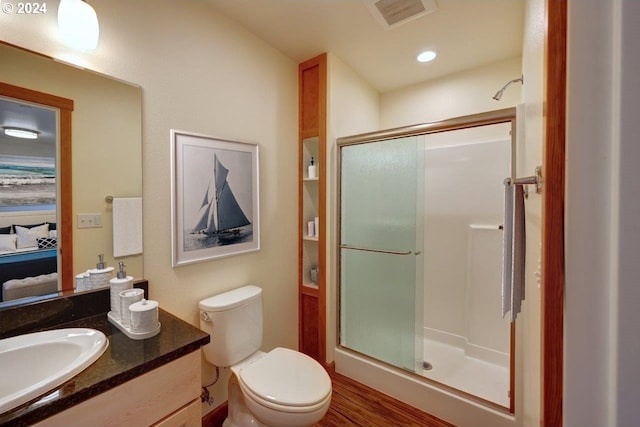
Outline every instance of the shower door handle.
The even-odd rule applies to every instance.
[[[343,244],[339,246],[342,249],[347,249],[363,251],[378,253],[398,255],[403,255],[403,256],[412,254],[414,252],[410,250],[408,251],[395,251],[378,249],[353,246]],[[416,255],[418,254],[417,252]]]

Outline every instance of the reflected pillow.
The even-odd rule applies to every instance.
[[[37,243],[38,249],[48,249],[55,248],[57,245],[57,239],[55,238],[37,238]]]
[[[27,228],[20,226],[16,225],[15,230],[17,237],[17,247],[18,249],[34,247],[33,248],[37,248],[37,238],[45,238],[49,237],[49,233],[48,224],[44,224],[39,226],[35,226],[31,228]]]
[[[53,229],[55,230],[49,230],[49,237],[52,238],[57,238],[57,230]]]
[[[36,227],[41,226],[47,224],[45,223],[39,223],[37,224],[30,224],[26,225],[20,224],[14,224],[14,227],[18,227],[17,226],[30,229]]]
[[[6,227],[0,227],[0,234],[11,234],[12,226],[8,226]]]
[[[0,234],[0,252],[12,251],[16,251],[16,242],[17,236],[14,234]]]

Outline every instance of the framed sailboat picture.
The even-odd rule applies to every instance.
[[[216,138],[171,129],[172,158],[172,267],[260,250],[258,167],[258,145]]]

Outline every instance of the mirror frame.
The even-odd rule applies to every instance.
[[[58,186],[56,219],[60,232],[58,239],[58,257],[59,291],[73,290],[74,285],[73,274],[73,235],[72,212],[72,114],[74,107],[73,100],[29,89],[0,82],[0,95],[19,100],[54,108],[59,110],[58,132],[59,138],[59,143],[57,167]]]

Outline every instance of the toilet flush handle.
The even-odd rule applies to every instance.
[[[205,322],[211,323],[212,321],[209,315],[208,316],[208,312],[202,312],[201,315],[201,319]]]

